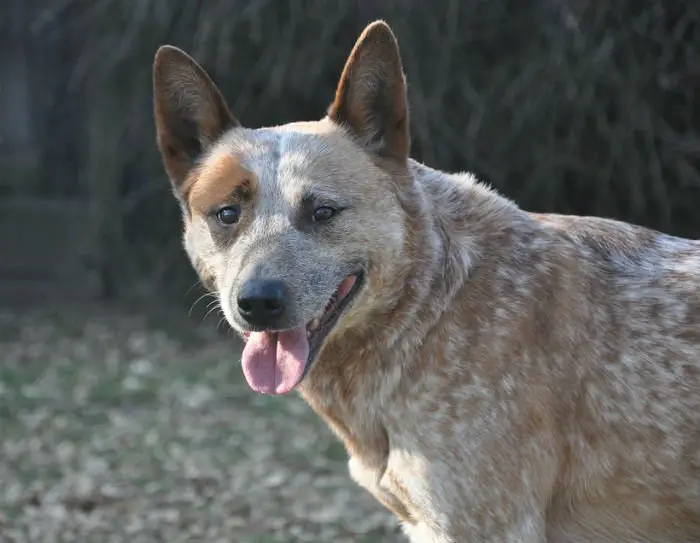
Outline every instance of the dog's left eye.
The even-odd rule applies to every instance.
[[[235,206],[227,206],[217,211],[216,216],[218,221],[222,224],[228,226],[234,225],[238,222],[240,215],[240,210]]]
[[[321,222],[326,221],[330,219],[335,215],[336,211],[334,208],[326,206],[322,206],[315,209],[313,214],[313,218],[314,222]]]

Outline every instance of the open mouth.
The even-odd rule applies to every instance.
[[[319,351],[325,339],[333,328],[346,307],[350,304],[361,287],[363,278],[362,273],[357,272],[347,277],[333,294],[320,317],[315,318],[306,325],[307,335],[309,346],[309,352],[307,364],[305,371],[306,374]]]
[[[286,394],[295,388],[307,374],[327,337],[337,323],[340,317],[362,287],[363,275],[360,271],[346,277],[330,298],[323,311],[306,324],[288,330],[276,331],[250,332],[243,333],[246,341],[242,356],[243,371],[250,387],[257,392],[268,394]]]

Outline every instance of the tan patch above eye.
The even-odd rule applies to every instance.
[[[254,173],[243,166],[234,155],[225,153],[210,157],[200,168],[191,181],[189,188],[189,204],[192,211],[201,214],[206,214],[216,207],[235,201],[244,201],[252,199],[257,189],[257,179]]]

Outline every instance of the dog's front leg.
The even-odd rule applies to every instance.
[[[408,509],[394,494],[387,490],[380,484],[384,474],[381,470],[372,469],[364,464],[356,456],[351,456],[348,465],[350,474],[354,481],[368,491],[381,503],[393,513],[402,521],[411,525],[416,524],[416,519],[409,513]]]

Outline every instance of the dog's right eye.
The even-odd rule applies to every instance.
[[[334,208],[327,206],[322,206],[315,209],[313,214],[313,218],[314,222],[323,222],[331,219],[335,215],[336,211]]]
[[[222,224],[228,226],[236,224],[238,222],[240,215],[240,211],[237,207],[233,206],[228,206],[218,210],[216,214],[217,220]]]

